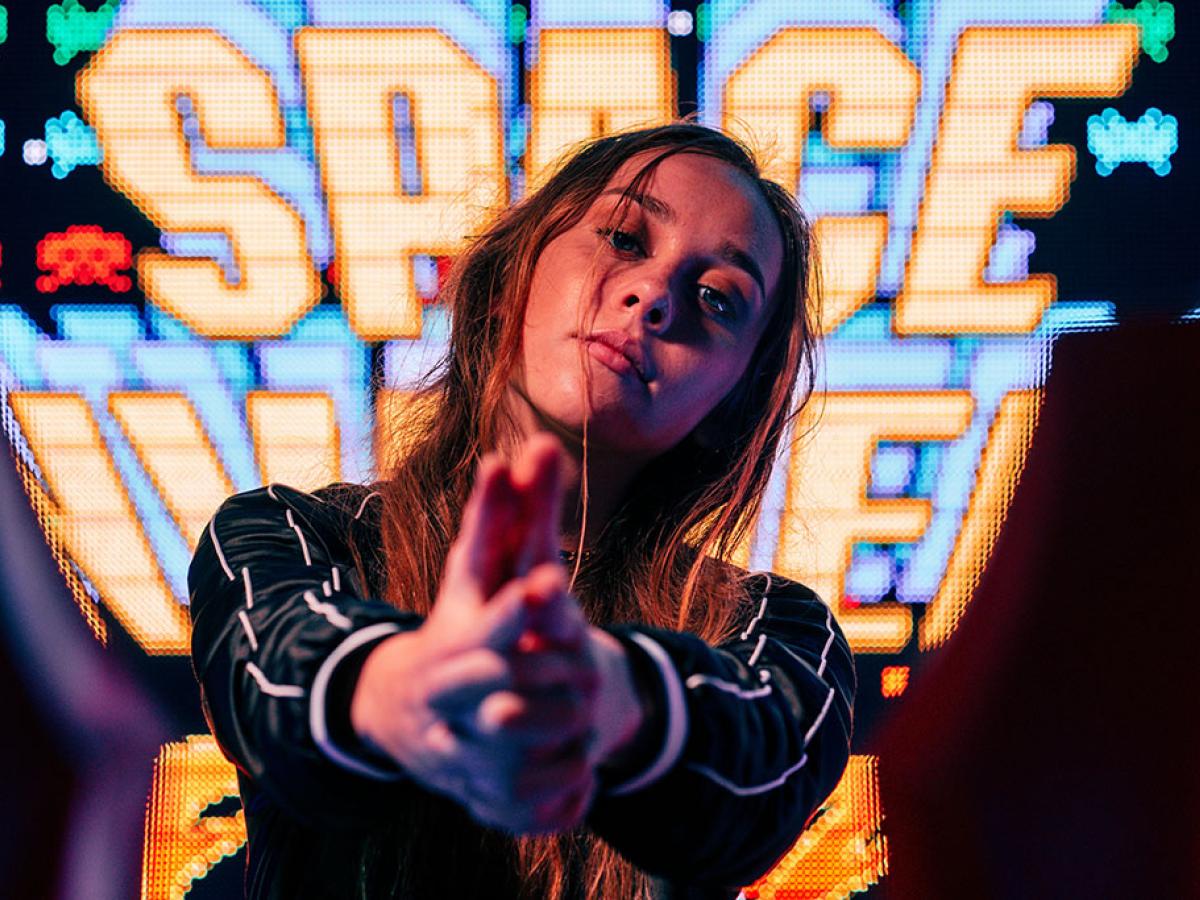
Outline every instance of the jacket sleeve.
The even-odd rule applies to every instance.
[[[386,799],[407,777],[389,760],[373,759],[354,739],[348,716],[350,694],[365,655],[389,635],[420,626],[421,618],[367,597],[354,566],[346,535],[355,511],[333,501],[338,492],[306,494],[277,484],[232,497],[221,506],[200,539],[188,575],[192,632],[192,659],[206,719],[225,755],[289,814],[309,823],[356,825],[386,807]],[[361,516],[373,497],[364,491],[357,513]]]
[[[651,715],[636,742],[652,747],[633,772],[628,770],[602,790],[587,819],[594,831],[646,872],[683,884],[719,886],[735,891],[764,874],[793,844],[814,811],[836,786],[849,759],[855,679],[851,651],[828,606],[806,587],[772,574],[761,579],[763,587],[746,628],[730,641],[713,648],[694,635],[627,624],[609,629],[626,645],[635,677],[649,696]]]

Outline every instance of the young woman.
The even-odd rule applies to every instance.
[[[747,574],[728,562],[755,518],[785,425],[811,389],[815,311],[810,230],[786,190],[762,178],[746,149],[717,130],[676,124],[594,140],[566,161],[541,189],[506,211],[461,254],[443,296],[454,314],[448,357],[396,427],[407,450],[388,477],[368,489],[339,484],[309,495],[277,484],[230,498],[211,521],[189,573],[195,668],[212,731],[238,769],[249,835],[247,894],[254,898],[731,898],[783,855],[838,780],[848,759],[855,680],[850,652],[827,606],[801,585],[768,573]]]

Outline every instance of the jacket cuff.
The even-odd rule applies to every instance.
[[[309,711],[310,730],[317,748],[331,761],[348,771],[374,779],[393,781],[403,777],[403,772],[393,760],[366,747],[357,737],[350,722],[351,700],[367,656],[381,641],[405,629],[393,622],[380,622],[357,630],[344,639],[321,664],[313,681]]]
[[[685,746],[688,728],[688,717],[683,685],[671,659],[662,646],[648,636],[630,628],[618,627],[607,630],[621,642],[626,652],[634,682],[645,713],[642,726],[629,745],[599,768],[602,793],[611,796],[625,795],[648,787],[667,773],[677,762]]]

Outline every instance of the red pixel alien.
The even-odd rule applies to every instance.
[[[50,232],[37,244],[36,259],[38,267],[46,273],[36,280],[36,289],[43,293],[52,292],[67,284],[83,285],[102,284],[116,292],[127,292],[131,286],[131,279],[118,271],[130,268],[132,247],[129,240],[120,232],[105,232],[99,225],[70,225],[65,233]]]

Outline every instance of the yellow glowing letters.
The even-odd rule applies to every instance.
[[[115,392],[109,395],[109,406],[188,544],[193,550],[203,529],[223,500],[233,493],[233,487],[189,400],[183,394],[143,392]]]
[[[40,468],[58,513],[47,525],[54,528],[70,556],[90,580],[121,625],[148,654],[186,654],[188,633],[186,616],[168,586],[86,400],[78,394],[60,393],[13,392],[9,397],[12,410]]]
[[[339,436],[332,397],[323,393],[289,393],[269,391],[251,391],[246,396],[246,413],[263,482],[285,484],[301,490],[310,490],[330,484],[340,478],[340,455]]]
[[[146,297],[206,337],[245,339],[283,334],[320,299],[321,288],[306,248],[304,223],[294,209],[256,177],[196,175],[175,103],[180,96],[190,97],[207,145],[216,148],[269,149],[285,146],[284,126],[276,94],[268,76],[221,35],[205,30],[170,31],[129,29],[117,32],[78,76],[78,98],[104,149],[102,168],[107,181],[125,194],[163,231],[224,232],[230,240],[241,280],[236,285],[228,284],[218,262],[209,259],[174,258],[160,251],[145,250],[138,254],[136,269]]]
[[[164,745],[154,766],[154,776],[146,817],[141,899],[146,900],[182,900],[197,879],[203,878],[216,863],[237,851],[246,840],[244,812],[239,808],[230,816],[203,815],[206,808],[228,797],[237,797],[238,790],[236,769],[224,757],[214,739],[208,735],[190,735],[183,741]]]
[[[1037,390],[1017,390],[1008,393],[1003,399],[993,421],[981,459],[972,495],[942,581],[920,624],[918,642],[921,650],[930,650],[942,644],[955,629],[978,583],[1008,509],[1024,464],[1026,453],[1037,418],[1039,394]]]
[[[1050,216],[1064,204],[1074,172],[1075,150],[1064,144],[1020,151],[1016,146],[1026,110],[1035,96],[1113,96],[1127,89],[1138,50],[1138,28],[1132,25],[1047,28],[971,28],[961,35],[955,58],[903,290],[895,304],[896,333],[1032,332],[1055,296],[1056,283],[1052,275],[1034,275],[1019,283],[984,284],[983,275],[1002,213],[1007,209],[1025,215]]]
[[[420,336],[421,306],[410,262],[414,254],[451,255],[458,251],[479,214],[506,200],[498,87],[494,79],[448,36],[434,29],[386,30],[341,30],[305,28],[296,32],[295,43],[307,90],[309,111],[334,233],[339,289],[351,327],[366,341]],[[393,103],[396,95],[406,96],[414,129],[421,191],[410,196],[403,191]]]
[[[841,781],[823,804],[811,824],[773,868],[745,891],[745,895],[760,900],[794,900],[801,897],[841,900],[878,882],[887,870],[887,846],[882,830],[883,813],[880,801],[876,756],[851,754]]]
[[[862,652],[898,652],[909,642],[912,626],[910,610],[891,604],[853,608],[844,602],[844,581],[855,542],[898,543],[916,541],[926,529],[931,513],[928,501],[920,499],[867,499],[866,492],[870,478],[870,463],[878,441],[885,439],[900,441],[954,440],[967,428],[974,406],[969,391],[922,392],[918,393],[848,392],[829,393],[811,405],[821,418],[811,440],[794,452],[789,464],[787,500],[774,567],[781,574],[803,581],[831,604],[853,649]]]
[[[795,190],[799,186],[803,151],[812,124],[810,102],[815,92],[827,92],[830,100],[822,134],[830,146],[846,148],[903,146],[909,133],[920,83],[919,73],[903,52],[878,31],[866,28],[787,28],[772,36],[732,74],[725,89],[724,126],[733,131],[748,130],[748,138],[764,155],[766,175]],[[816,226],[825,290],[822,328],[830,332],[872,298],[887,231],[886,215],[823,217]]]
[[[581,29],[555,28],[542,31],[538,39],[538,59],[530,80],[531,124],[526,160],[527,184],[532,189],[540,185],[552,163],[572,145],[614,130],[660,124],[670,119],[674,112],[674,86],[667,35],[661,28]]]

